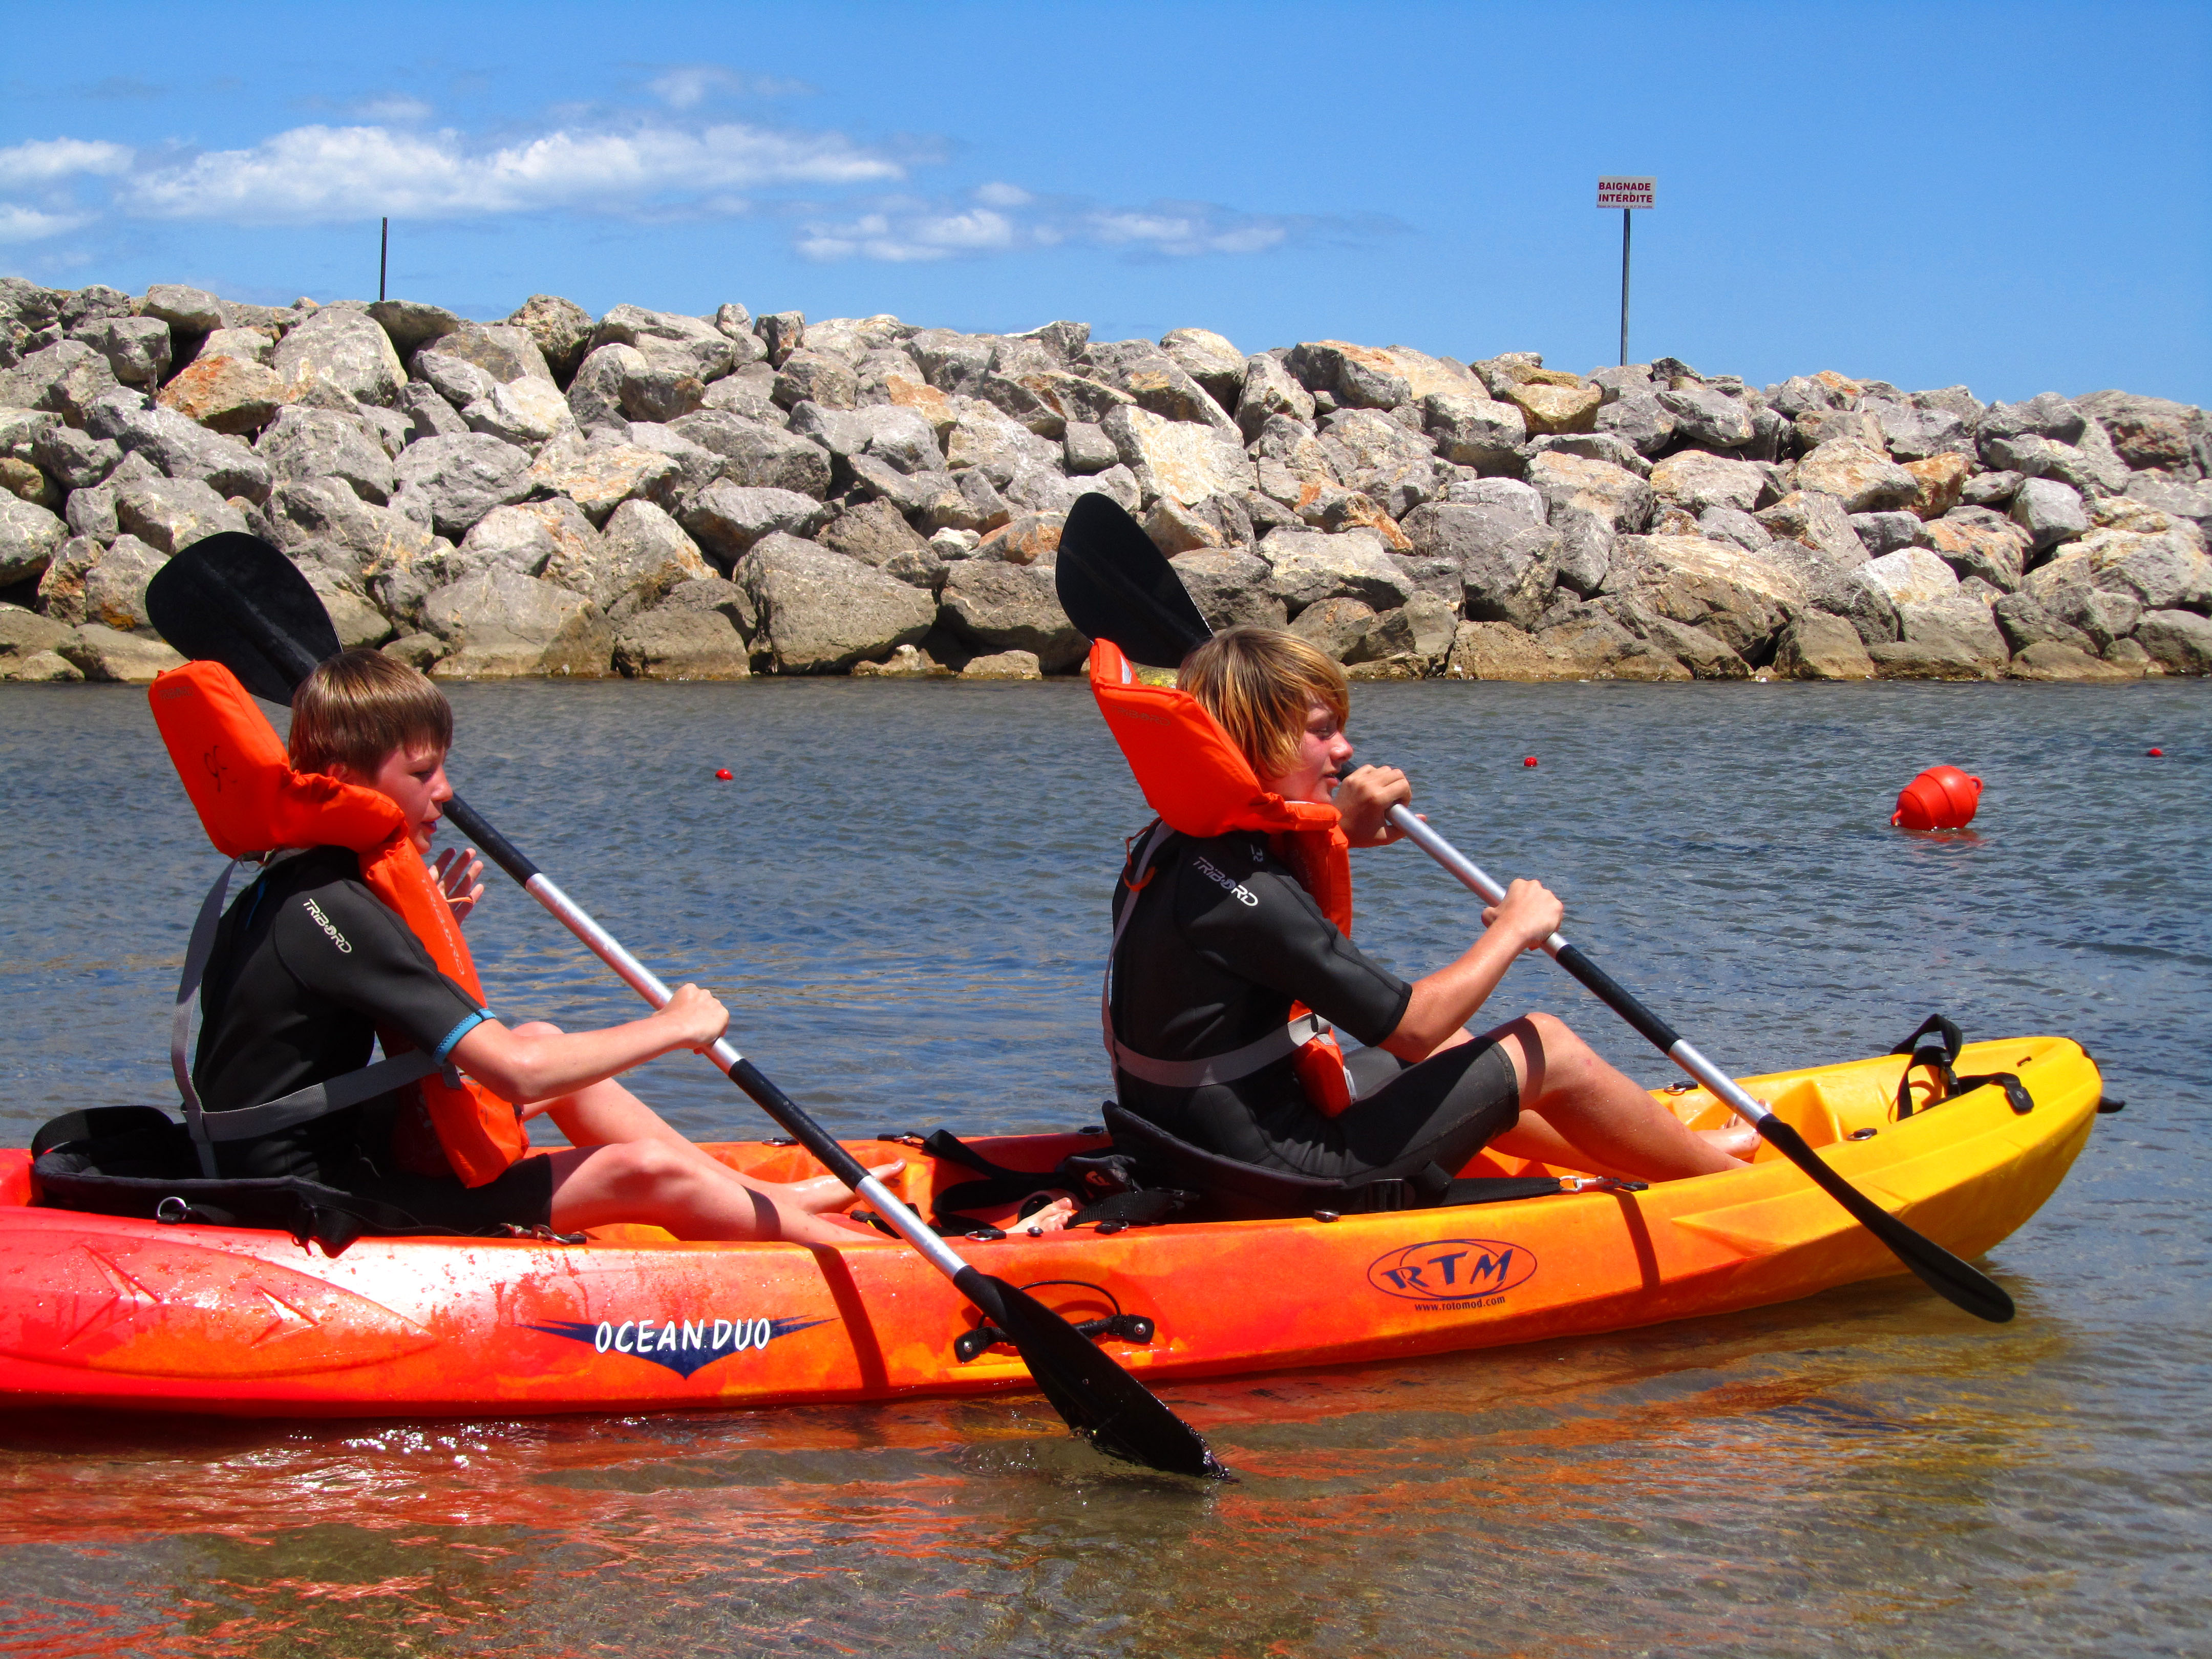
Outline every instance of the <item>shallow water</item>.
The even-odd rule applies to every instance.
[[[1747,1072],[1884,1050],[1938,1008],[1977,1036],[2061,1031],[2087,1044],[2120,1097],[2053,1202],[1988,1262],[2021,1303],[2014,1325],[1981,1327],[1901,1279],[1710,1322],[1401,1364],[1169,1387],[1242,1480],[1205,1493],[1116,1468],[1071,1443],[1036,1398],[651,1419],[295,1426],[0,1415],[0,1654],[885,1654],[2212,1653],[2212,1490],[2200,1437],[2212,1401],[2204,1157],[2212,1140],[2212,685],[2108,689],[2008,686],[1376,686],[1358,691],[1354,738],[1412,772],[1431,820],[1497,876],[1539,875],[1567,899],[1569,933],[1723,1062]],[[1091,1121],[1104,1081],[1094,1003],[1109,883],[1143,809],[1080,688],[839,683],[458,688],[457,787],[644,957],[726,994],[740,1046],[836,1129],[1012,1130]],[[79,686],[0,693],[0,832],[9,850],[0,1131],[13,1145],[67,1106],[167,1098],[165,1015],[191,908],[215,869],[135,691]],[[525,898],[498,884],[471,934],[499,1011],[582,1024],[630,1016],[625,994]],[[1455,954],[1476,925],[1474,904],[1408,847],[1358,862],[1362,942],[1409,974]],[[1558,1012],[1639,1078],[1666,1081],[1668,1068],[1540,959],[1516,967],[1496,1006]],[[700,1136],[757,1136],[765,1121],[696,1060],[652,1066],[641,1091]],[[1941,760],[1988,782],[1972,834],[1916,838],[1885,823],[1896,788]]]

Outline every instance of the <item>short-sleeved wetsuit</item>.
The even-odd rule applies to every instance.
[[[1516,1121],[1517,1086],[1510,1060],[1492,1042],[1462,1045],[1408,1066],[1376,1046],[1396,1029],[1411,998],[1411,986],[1357,950],[1257,833],[1234,831],[1206,840],[1174,834],[1152,857],[1151,879],[1133,896],[1125,880],[1116,887],[1115,917],[1134,902],[1115,954],[1110,1014],[1116,1039],[1146,1057],[1176,1062],[1224,1054],[1282,1029],[1296,1000],[1368,1048],[1346,1058],[1358,1097],[1350,1109],[1331,1119],[1309,1103],[1289,1057],[1232,1081],[1187,1089],[1156,1085],[1116,1069],[1121,1105],[1188,1142],[1237,1161],[1322,1178],[1353,1180],[1406,1173],[1431,1161],[1455,1173],[1478,1148]]]
[[[326,847],[280,858],[234,901],[220,922],[202,988],[203,1024],[192,1079],[209,1113],[256,1104],[367,1065],[380,1027],[441,1060],[490,1012],[439,969],[404,922],[362,883],[356,854]],[[398,1206],[431,1225],[473,1230],[508,1220],[525,1226],[545,1224],[550,1214],[550,1165],[543,1158],[526,1158],[485,1186],[465,1189],[455,1177],[422,1177],[395,1170],[388,1147],[399,1099],[395,1093],[251,1140],[216,1143],[218,1173],[229,1178],[301,1177]]]

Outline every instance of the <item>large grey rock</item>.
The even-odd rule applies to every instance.
[[[414,356],[422,346],[469,326],[459,315],[444,308],[424,302],[404,300],[380,300],[367,307],[368,315],[383,329],[403,362]]]
[[[860,660],[881,659],[900,645],[918,642],[936,620],[938,608],[927,592],[800,538],[774,533],[755,545],[736,568],[735,578],[757,605],[761,631],[776,672],[799,673],[844,671]]]
[[[272,483],[269,465],[239,439],[207,430],[170,408],[147,408],[134,393],[103,398],[88,411],[87,430],[115,441],[126,453],[141,454],[170,477],[203,482],[223,497],[241,496],[257,503],[267,501]]]
[[[2102,428],[2114,449],[2130,468],[2172,471],[2193,465],[2201,471],[2212,471],[2212,420],[2203,410],[2166,399],[2106,390],[2075,399],[2075,405]]]
[[[152,284],[138,303],[141,314],[167,323],[178,335],[204,336],[228,325],[228,307],[215,295],[183,284]]]
[[[1316,415],[1313,395],[1285,368],[1280,359],[1266,354],[1249,357],[1233,415],[1247,442],[1255,440],[1270,418],[1278,415],[1310,424]]]
[[[444,400],[458,409],[489,395],[501,381],[482,365],[434,347],[417,352],[411,361],[414,380],[427,384]]]
[[[469,403],[459,411],[465,428],[533,452],[563,432],[574,427],[572,408],[550,379],[526,377],[494,386],[489,392]]]
[[[853,505],[812,537],[819,544],[866,564],[906,583],[934,593],[941,588],[946,573],[946,556],[936,542],[924,539],[891,502],[879,499]],[[963,556],[973,550],[969,544],[961,550]]]
[[[507,320],[529,332],[557,382],[564,386],[571,380],[588,349],[595,325],[588,313],[574,304],[556,295],[534,295]]]
[[[2081,437],[2087,418],[2083,411],[2056,392],[2046,392],[2017,404],[1997,403],[1988,406],[1976,423],[1975,434],[1978,441],[2004,441],[2028,434],[2071,445]]]
[[[1915,499],[1919,483],[1914,475],[1875,449],[1844,438],[1821,444],[1799,462],[1795,477],[1797,489],[1835,495],[1848,514],[1875,513],[1904,507]]]
[[[1698,514],[1698,532],[1710,539],[1729,542],[1752,553],[1765,553],[1773,538],[1764,526],[1749,513],[1729,507],[1712,507]]]
[[[1861,405],[1862,411],[1872,416],[1878,423],[1889,455],[1900,462],[1925,459],[1942,453],[1974,454],[1977,447],[1968,422],[1949,410],[1917,406],[1910,403],[1869,397]]]
[[[601,319],[592,338],[593,349],[617,343],[637,349],[650,360],[677,368],[702,382],[718,378],[735,368],[737,350],[730,338],[714,325],[696,317],[648,311],[629,304],[616,307]]]
[[[276,373],[293,387],[295,397],[314,385],[328,386],[359,401],[389,405],[408,379],[389,337],[377,323],[363,312],[333,307],[316,312],[288,331],[274,349],[271,364]]]
[[[1528,482],[1544,497],[1549,514],[1571,509],[1593,514],[1618,533],[1633,533],[1650,522],[1657,499],[1651,485],[1631,472],[1609,464],[1565,454],[1546,453],[1536,456],[1528,466]]]
[[[123,459],[120,447],[110,440],[97,438],[78,428],[56,422],[36,433],[30,444],[30,459],[42,471],[68,490],[82,489],[95,484],[108,477]]]
[[[2168,609],[2148,611],[2136,627],[2132,638],[2169,673],[2196,675],[2212,674],[2212,620],[2193,611]]]
[[[574,562],[587,566],[598,560],[598,532],[570,502],[568,508],[577,518],[556,517],[544,511],[545,503],[496,507],[471,528],[453,556],[442,561],[439,570],[447,582],[500,568],[532,576],[550,575],[547,568],[565,542],[573,544]],[[588,582],[563,582],[590,598]],[[556,532],[572,532],[556,542]]]
[[[310,477],[339,477],[364,499],[379,506],[387,502],[397,481],[392,462],[379,444],[372,441],[356,422],[331,411],[295,405],[284,408],[255,442],[255,453],[267,464],[272,482],[290,482]]]
[[[458,435],[471,429],[458,410],[426,382],[411,380],[395,403],[394,409],[406,418],[408,423],[403,433],[403,444],[412,444],[428,437]]]
[[[125,633],[150,631],[152,624],[146,607],[145,591],[149,582],[167,561],[168,554],[125,533],[100,552],[84,572],[76,613],[70,620],[94,623]]]
[[[1519,470],[1521,447],[1527,441],[1527,426],[1522,410],[1511,404],[1464,393],[1431,393],[1423,405],[1427,431],[1435,441],[1439,453],[1447,461],[1487,473]]]
[[[495,507],[520,501],[529,493],[532,458],[528,452],[486,434],[473,433],[465,435],[427,439],[404,450],[394,469],[398,490],[414,495],[428,507],[431,522],[440,534],[459,538]]]
[[[69,538],[69,528],[63,519],[45,508],[0,490],[0,587],[36,579],[45,571],[50,560]]]
[[[1060,672],[1081,661],[1088,643],[1068,621],[1059,605],[1050,562],[1011,563],[1002,559],[981,556],[956,562],[948,569],[942,596],[944,621],[963,639],[986,651],[1024,650],[1035,653],[1042,672]]]
[[[906,349],[922,370],[928,385],[949,395],[974,395],[991,368],[997,343],[993,337],[966,335],[950,330],[931,329],[920,331],[906,342]]]
[[[1213,427],[1165,419],[1141,408],[1126,407],[1115,409],[1101,425],[1136,479],[1145,501],[1166,495],[1188,507],[1216,495],[1237,495],[1254,487],[1257,480],[1254,465],[1241,445]]]
[[[719,611],[665,605],[633,616],[621,624],[614,643],[613,659],[617,670],[627,678],[668,681],[741,679],[750,677],[750,647],[736,625]]]
[[[1976,577],[2008,593],[2019,586],[2030,545],[2028,537],[2013,522],[1984,508],[1960,507],[1943,518],[1925,524],[1921,544],[1933,549],[1961,580]],[[1882,552],[1895,550],[1894,547],[1884,547]]]
[[[1242,623],[1281,629],[1287,620],[1287,605],[1269,587],[1272,568],[1267,561],[1245,550],[1202,550],[1177,555],[1172,562],[1182,585],[1210,625],[1217,631]]]
[[[1645,391],[1630,393],[1601,409],[1595,421],[1594,430],[1615,435],[1647,457],[1660,453],[1674,440],[1676,426],[1674,418],[1654,392]]]
[[[1856,629],[1842,618],[1811,611],[1790,623],[1778,641],[1772,664],[1773,672],[1779,677],[1801,679],[1850,681],[1874,678],[1875,667]]]
[[[789,489],[819,499],[828,496],[831,482],[831,457],[824,447],[803,437],[760,422],[724,411],[703,410],[669,423],[679,434],[725,459],[725,477],[743,486]]]
[[[1991,606],[1991,616],[2015,656],[2039,644],[2056,644],[2094,656],[2100,647],[2086,633],[2056,616],[2032,594],[2016,592],[2005,594]]]
[[[568,388],[567,397],[575,423],[586,431],[633,419],[671,422],[703,406],[706,386],[678,362],[656,362],[635,347],[618,343],[598,346],[586,356]]]
[[[68,634],[70,624],[11,604],[0,604],[0,678],[13,678],[12,672],[24,659],[51,654]]]
[[[1793,491],[1753,515],[1754,520],[1777,541],[1788,540],[1820,553],[1829,562],[1844,568],[1864,562],[1869,554],[1838,498],[1821,492]]]
[[[2212,532],[2212,483],[2189,484],[2172,482],[2154,473],[2139,472],[2130,478],[2125,494],[2128,498],[2177,518],[2192,520],[2202,528]]]
[[[55,413],[32,410],[0,408],[0,457],[36,462],[38,446],[43,437],[57,430],[70,430]]]
[[[602,524],[624,502],[634,498],[652,498],[665,507],[678,507],[683,470],[676,459],[636,444],[619,441],[586,448],[566,438],[550,441],[531,464],[519,487],[524,494],[553,493],[572,500],[596,526]]]
[[[1072,476],[1084,477],[1096,474],[1119,464],[1119,452],[1100,426],[1093,422],[1071,421],[1066,423],[1063,438],[1063,463],[1066,471]]]
[[[2131,595],[2147,610],[2173,609],[2212,610],[2212,567],[2192,526],[2178,526],[2156,532],[2100,527],[2068,550],[2069,553],[2087,561],[2093,585],[2108,592]]]
[[[1878,556],[1906,546],[1931,546],[1930,532],[1914,512],[1892,510],[1850,514],[1848,520],[1869,554]]]
[[[813,497],[787,489],[743,486],[724,480],[709,484],[691,501],[683,517],[684,526],[705,548],[727,565],[734,563],[763,537],[780,532],[800,538],[809,538],[834,515],[835,509]]]
[[[292,390],[274,371],[258,362],[233,354],[204,355],[173,376],[157,395],[159,405],[216,433],[248,435],[261,429],[287,402]]]
[[[435,351],[448,359],[463,361],[482,370],[495,384],[514,384],[527,380],[554,386],[552,373],[533,336],[522,326],[507,324],[486,325],[469,322],[437,339]]]
[[[264,511],[270,538],[288,553],[313,544],[345,550],[356,575],[408,564],[429,552],[434,542],[429,526],[401,512],[362,501],[350,486],[338,479],[312,479],[277,485]]]
[[[1403,605],[1416,589],[1413,581],[1373,531],[1358,529],[1334,535],[1286,529],[1272,532],[1258,544],[1257,554],[1269,566],[1269,590],[1284,600],[1292,617],[1308,605],[1334,596],[1358,599],[1379,611]]]
[[[160,640],[122,632],[93,622],[72,630],[55,649],[88,681],[139,684],[150,684],[159,674],[184,665],[185,659]]]
[[[1565,537],[1545,528],[1533,490],[1516,486],[1527,499],[1508,496],[1491,504],[1440,502],[1423,506],[1407,515],[1403,525],[1417,558],[1444,560],[1457,574],[1452,599],[1463,600],[1468,617],[1480,620],[1508,620],[1527,627],[1546,605],[1566,549]],[[1577,569],[1577,591],[1595,591],[1604,574],[1601,567],[1595,572]],[[1603,549],[1609,563],[1610,541]]]
[[[70,425],[84,426],[88,408],[100,398],[115,390],[119,384],[106,356],[82,341],[60,340],[32,352],[12,367],[0,370],[0,406],[38,410],[58,413]]]
[[[1698,537],[1624,536],[1617,543],[1604,593],[1643,606],[1651,613],[1712,634],[1751,664],[1765,659],[1767,647],[1786,622],[1803,609],[1807,597],[1803,583],[1794,573],[1771,559]]]
[[[1003,489],[1026,465],[1053,465],[1060,447],[1035,433],[992,404],[979,400],[963,399],[956,404],[954,422],[943,433],[943,447],[948,466],[956,471],[970,468],[981,471],[998,488]],[[1120,443],[1110,427],[1103,428],[1121,454]]]
[[[581,557],[563,548],[545,565],[544,577],[583,594],[617,621],[654,606],[677,585],[716,575],[692,539],[663,508],[650,501],[632,498],[617,508],[600,534],[588,542],[579,537],[572,544]]]
[[[1543,434],[1531,439],[1522,453],[1524,461],[1547,453],[1568,454],[1606,462],[1648,479],[1653,470],[1651,463],[1624,441],[1613,434],[1595,432]]]
[[[2096,579],[2099,573],[2089,552],[2077,549],[2064,552],[2026,576],[2021,592],[2053,617],[2088,637],[2099,652],[2109,651],[2115,642],[2132,634],[2144,609],[2136,593],[2100,585]]]
[[[913,408],[885,404],[848,410],[835,410],[803,401],[792,408],[790,432],[821,445],[835,458],[865,453],[880,459],[903,473],[943,471],[946,464],[930,422]]]
[[[1765,471],[1753,463],[1717,456],[1703,451],[1685,450],[1662,460],[1650,469],[1650,485],[1661,503],[1678,506],[1694,515],[1713,507],[1730,508],[1747,513],[1759,505],[1770,483]]]
[[[191,360],[195,364],[222,357],[232,357],[267,368],[272,361],[275,341],[273,336],[258,329],[224,328],[211,331],[203,341]]]
[[[209,486],[191,479],[168,479],[137,483],[120,492],[116,501],[119,529],[170,556],[183,550],[206,537],[222,532],[245,532],[247,524],[240,513]]]
[[[158,388],[167,376],[171,360],[172,339],[169,325],[155,318],[112,315],[74,330],[70,337],[102,353],[118,381],[151,391]]]
[[[1246,379],[1248,359],[1227,338],[1217,333],[1197,328],[1178,328],[1161,337],[1160,348],[1186,374],[1202,387],[1222,410],[1237,410]]]
[[[676,472],[670,483],[655,495],[671,495],[670,510],[679,515],[700,490],[725,476],[726,459],[665,424],[647,422],[632,422],[629,428],[628,446],[665,457],[675,465]]]
[[[2026,479],[2012,499],[2009,518],[2028,535],[2033,550],[2040,552],[2087,534],[2091,526],[2081,493],[2069,485],[2053,478],[2034,477]]]
[[[1662,390],[1656,394],[1659,405],[1674,421],[1675,440],[1711,449],[1737,449],[1751,443],[1756,433],[1751,410],[1744,402],[1706,385],[1690,385]]]
[[[1141,342],[1133,343],[1147,349],[1116,361],[1109,355],[1101,367],[1116,386],[1139,406],[1171,421],[1203,424],[1241,442],[1241,433],[1223,406],[1191,375],[1165,353]],[[1094,411],[1101,420],[1108,410]],[[1094,361],[1101,355],[1094,348]]]
[[[614,632],[605,613],[582,596],[554,582],[497,569],[455,582],[431,592],[422,608],[425,623],[450,649],[431,671],[437,678],[493,678],[547,676],[603,678],[611,672]]]
[[[858,376],[852,367],[837,356],[801,349],[790,354],[777,368],[771,398],[778,406],[788,410],[801,402],[811,402],[829,409],[850,409],[859,402],[860,388]]]

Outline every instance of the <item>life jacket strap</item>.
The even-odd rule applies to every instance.
[[[193,1018],[229,884],[240,860],[227,862],[200,907],[188,945],[171,1026],[170,1055],[186,1123],[204,1178],[217,1179],[215,1144],[254,1139],[345,1109],[444,1069],[434,1056],[420,1051],[406,1052],[256,1105],[209,1113],[204,1108],[192,1079],[190,1051]]]
[[[1141,1054],[1118,1040],[1113,1027],[1110,1002],[1115,964],[1121,939],[1136,908],[1139,891],[1149,884],[1151,862],[1175,832],[1164,821],[1158,821],[1139,845],[1127,883],[1130,892],[1115,927],[1102,987],[1102,1031],[1110,1063],[1120,1070],[1158,1086],[1188,1089],[1231,1082],[1253,1074],[1293,1054],[1306,1043],[1330,1033],[1332,1027],[1310,1012],[1256,1040],[1224,1054],[1185,1060],[1164,1060]]]

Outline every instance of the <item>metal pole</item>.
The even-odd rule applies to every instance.
[[[381,220],[379,288],[379,301],[382,302],[386,297],[386,276],[388,259],[389,219],[387,216]],[[1624,342],[1625,338],[1625,302],[1624,299]]]
[[[1631,230],[1633,210],[1623,208],[1623,249],[1622,264],[1620,359],[1621,368],[1628,364],[1628,345]]]

